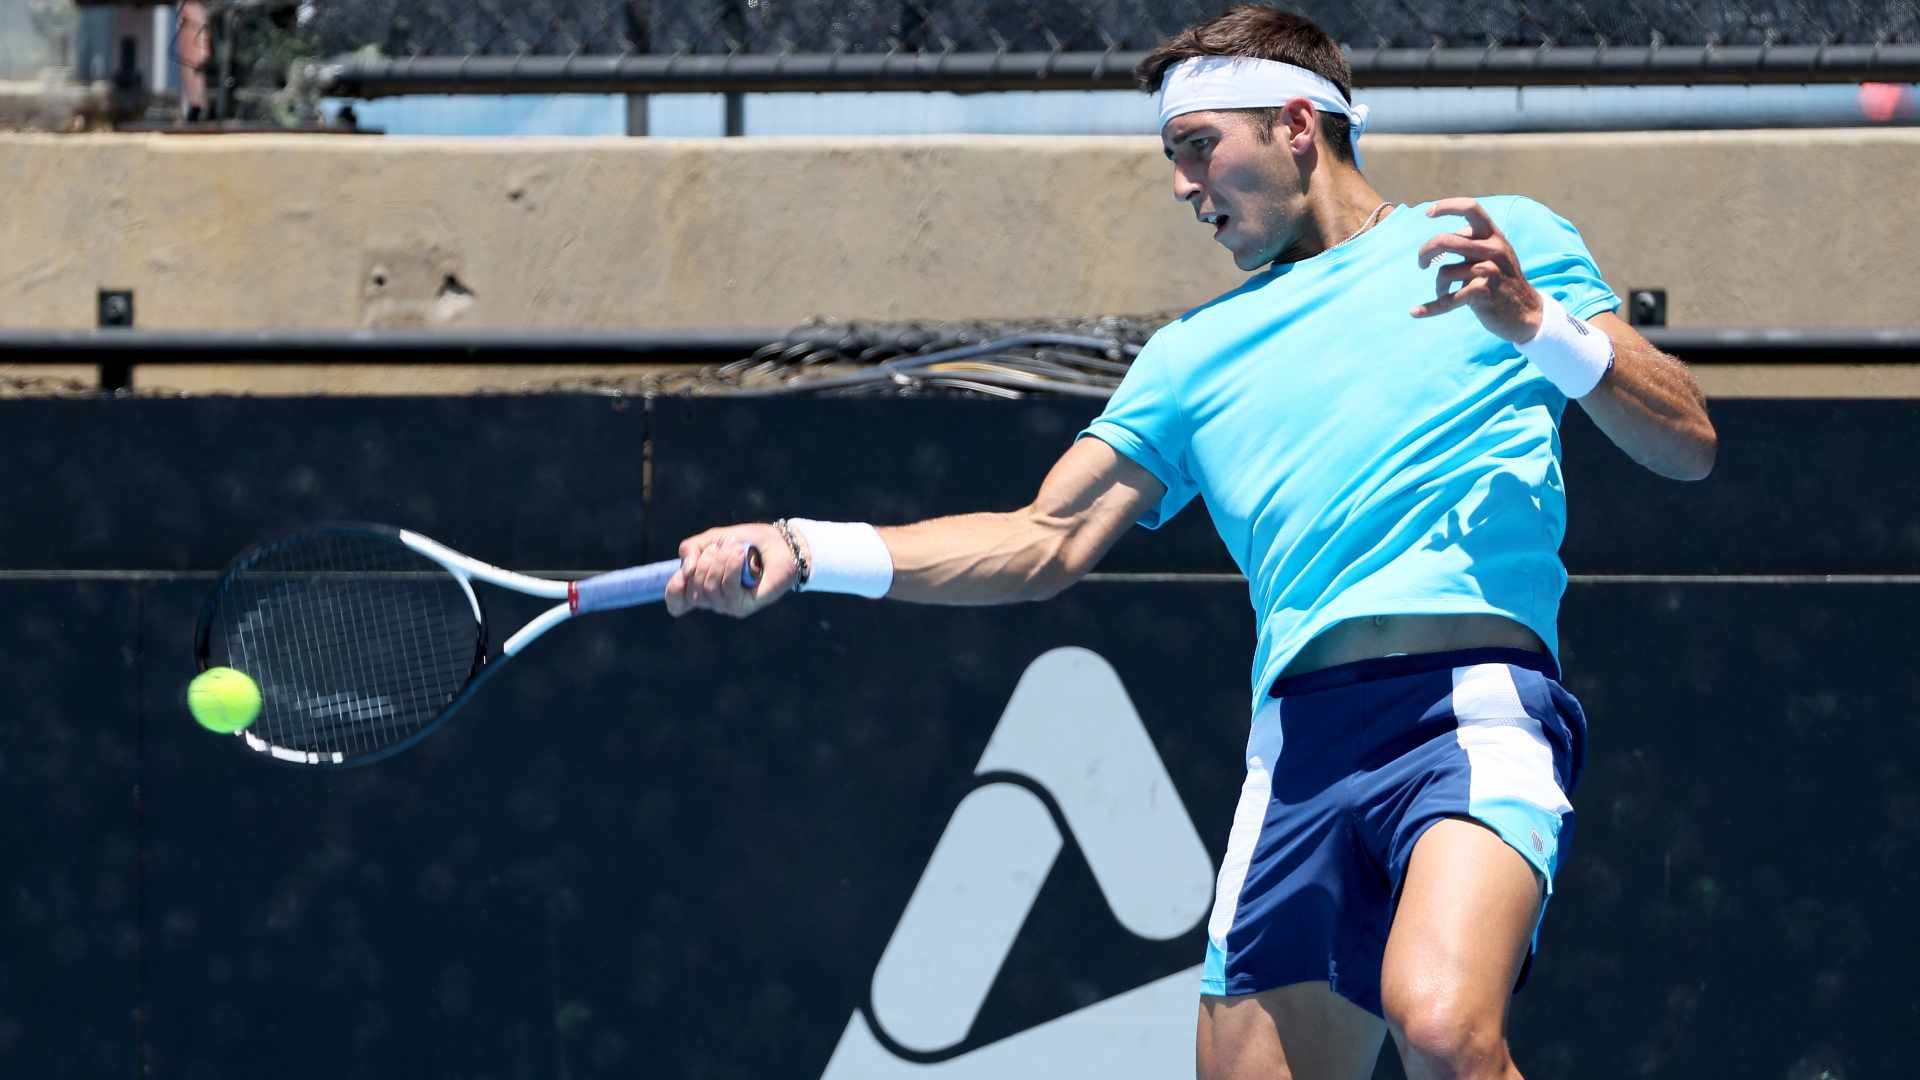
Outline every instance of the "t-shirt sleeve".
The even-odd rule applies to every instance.
[[[1155,476],[1167,488],[1164,498],[1140,517],[1139,525],[1157,529],[1182,509],[1199,490],[1186,466],[1190,430],[1182,414],[1166,368],[1164,336],[1157,335],[1142,349],[1104,410],[1078,437],[1096,437]]]
[[[1582,319],[1619,308],[1621,300],[1603,278],[1578,229],[1569,221],[1533,199],[1511,195],[1499,224],[1518,256],[1528,281],[1537,289],[1553,296],[1570,313]]]

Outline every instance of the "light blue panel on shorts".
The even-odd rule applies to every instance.
[[[1221,996],[1226,995],[1226,959],[1223,950],[1209,937],[1205,954],[1201,984],[1201,992],[1208,995]]]
[[[1518,799],[1492,798],[1471,802],[1469,815],[1491,828],[1528,861],[1544,880],[1546,893],[1551,895],[1559,858],[1559,837],[1562,821],[1561,814]]]

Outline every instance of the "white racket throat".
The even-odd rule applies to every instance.
[[[482,619],[479,602],[471,587],[471,579],[476,578],[491,584],[533,596],[564,601],[530,621],[502,643],[501,649],[503,656],[512,656],[542,634],[570,618],[575,612],[577,604],[574,583],[540,578],[504,569],[463,554],[420,534],[402,528],[398,536],[405,546],[443,567],[458,580],[472,606],[476,620]]]
[[[562,603],[551,608],[529,622],[502,643],[502,654],[511,657],[540,635],[570,618],[576,613],[570,603]]]

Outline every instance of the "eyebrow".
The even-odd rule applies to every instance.
[[[1211,127],[1203,125],[1187,132],[1163,145],[1163,155],[1171,161],[1175,148],[1198,137],[1202,137],[1212,131]]]

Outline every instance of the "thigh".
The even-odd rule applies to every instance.
[[[1386,1030],[1382,1020],[1330,990],[1323,981],[1283,986],[1256,994],[1228,997],[1202,996],[1197,1033],[1197,1073],[1199,1080],[1367,1080],[1372,1076]]]
[[[1472,820],[1448,819],[1433,823],[1415,844],[1388,939],[1382,970],[1382,997],[1388,1020],[1402,1033],[1416,1018],[1421,1025],[1463,1026],[1484,1032],[1504,1033],[1507,1008],[1529,949],[1544,897],[1541,879],[1530,863],[1490,829]]]

